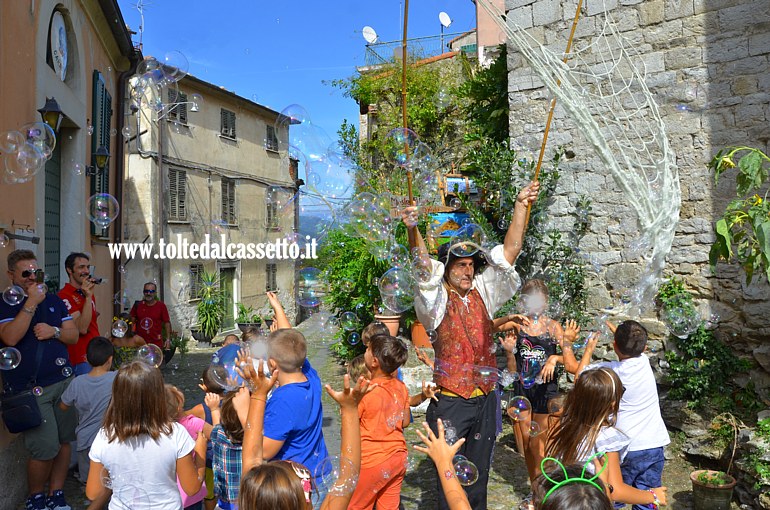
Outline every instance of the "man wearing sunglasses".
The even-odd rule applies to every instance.
[[[76,413],[71,409],[63,412],[57,405],[61,395],[70,383],[72,372],[66,347],[77,342],[79,333],[62,300],[54,294],[48,294],[44,284],[38,281],[39,270],[35,254],[28,250],[16,250],[7,255],[8,273],[11,284],[24,290],[25,295],[19,303],[12,304],[0,299],[0,346],[15,347],[21,354],[21,362],[15,369],[2,372],[5,394],[13,394],[33,389],[42,418],[42,425],[22,432],[24,443],[30,454],[27,469],[29,495],[25,508],[35,510],[72,510],[64,499],[63,488],[70,461],[70,442],[75,440]]]
[[[166,349],[170,347],[171,329],[169,312],[165,304],[161,301],[157,299],[157,285],[153,282],[146,282],[143,288],[143,300],[135,303],[131,310],[130,314],[136,325],[136,331],[149,343],[153,343],[162,349]]]

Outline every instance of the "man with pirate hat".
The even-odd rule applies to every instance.
[[[479,473],[478,481],[465,488],[471,507],[477,510],[487,509],[487,486],[493,448],[501,421],[500,406],[495,390],[497,369],[493,336],[493,318],[496,311],[513,296],[520,286],[520,278],[513,266],[522,248],[528,206],[536,201],[540,183],[534,182],[523,188],[517,198],[511,223],[502,245],[497,245],[487,253],[473,241],[441,246],[438,253],[438,261],[428,258],[424,242],[417,228],[417,209],[411,206],[402,212],[402,220],[408,228],[411,248],[417,248],[424,270],[430,272],[430,278],[416,284],[415,313],[427,330],[436,330],[434,380],[439,389],[437,401],[431,401],[425,417],[433,431],[437,433],[437,421],[440,417],[447,427],[449,421],[458,440],[464,438],[465,442],[458,452],[476,465]],[[438,479],[439,509],[449,509]],[[449,472],[438,476],[455,476]]]

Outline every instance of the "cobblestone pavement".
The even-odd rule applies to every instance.
[[[503,510],[518,509],[521,499],[530,492],[525,464],[515,449],[515,442],[510,423],[506,424],[495,449],[488,491],[490,510]],[[406,430],[407,443],[410,447],[409,466],[402,489],[402,503],[405,510],[423,510],[436,508],[436,476],[432,463],[425,455],[412,451],[410,446],[419,443],[415,430],[424,417],[424,410],[413,410],[415,423]],[[177,354],[163,370],[166,381],[179,387],[185,393],[187,409],[203,401],[203,393],[196,387],[201,374],[210,361],[215,348],[195,348],[183,357]],[[308,357],[324,382],[339,388],[345,369],[330,355],[327,347],[321,338],[317,316],[313,316],[298,327],[308,339]],[[669,488],[670,509],[678,510],[688,510],[692,508],[689,472],[694,468],[682,458],[675,442],[670,449],[664,475],[664,482]],[[324,413],[323,430],[330,455],[339,455],[339,423],[337,405],[324,393]],[[70,475],[65,488],[69,502],[75,510],[85,509],[87,505],[82,488],[75,476]],[[410,388],[410,393],[416,393],[420,378],[429,376],[412,354],[405,372],[405,379]]]

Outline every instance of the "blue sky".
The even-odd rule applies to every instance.
[[[373,26],[382,42],[401,39],[403,0],[333,0],[324,2],[316,0],[285,1],[233,0],[145,0],[143,44],[144,54],[162,58],[167,51],[178,50],[189,59],[189,73],[279,111],[293,102],[302,105],[310,114],[312,121],[334,136],[344,117],[357,124],[358,108],[352,100],[343,97],[341,92],[321,82],[354,75],[356,66],[364,63],[365,43],[360,30],[366,25]],[[461,32],[475,27],[475,6],[471,0],[410,0],[409,37],[437,35],[440,28],[438,13],[446,11],[454,21],[447,32]],[[118,0],[125,20],[134,32],[141,25],[136,0]]]

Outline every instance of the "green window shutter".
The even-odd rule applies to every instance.
[[[91,151],[92,155],[102,145],[111,153],[111,121],[112,115],[111,96],[107,90],[103,75],[98,70],[94,70],[93,77],[93,92],[92,119],[93,132],[91,138]],[[95,176],[91,176],[90,183],[91,195],[98,193],[109,193],[109,167]],[[109,227],[100,230],[91,222],[91,234],[100,237],[108,237]],[[95,165],[95,161],[92,156],[91,165]]]

